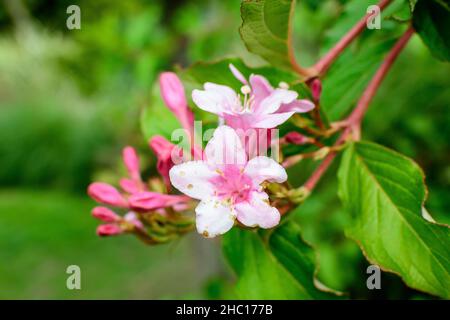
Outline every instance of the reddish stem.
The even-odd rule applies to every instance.
[[[408,42],[411,37],[414,33],[414,30],[411,26],[402,36],[396,43],[389,53],[380,67],[377,71],[358,102],[357,106],[355,108],[348,118],[349,125],[356,125],[361,122],[361,120],[368,108],[370,103],[374,96],[381,83],[384,78],[399,54]]]
[[[349,134],[355,130],[359,140],[359,129],[361,121],[382,81],[396,59],[411,37],[414,33],[414,29],[410,26],[408,29],[396,43],[386,57],[384,61],[373,77],[360,99],[357,105],[345,122],[349,124],[333,146],[338,146],[346,140]],[[304,185],[304,187],[311,191],[316,185],[331,164],[336,155],[336,152],[332,152],[327,156],[311,175]]]
[[[367,19],[372,15],[369,13],[361,19],[347,34],[343,36],[335,46],[321,59],[312,67],[319,75],[325,72],[333,62],[348,45],[366,28]],[[381,11],[393,1],[391,0],[381,0],[378,5]]]
[[[323,175],[327,170],[338,153],[335,151],[333,151],[328,154],[320,164],[315,170],[308,180],[305,182],[304,187],[309,190],[313,190],[316,185]],[[338,139],[335,144],[335,146],[338,146],[345,141],[350,131],[348,127],[341,135]]]

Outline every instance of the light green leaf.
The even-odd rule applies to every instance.
[[[450,61],[450,0],[419,0],[415,7],[413,18],[413,24],[415,29],[430,50],[433,56],[442,61]]]
[[[315,256],[312,248],[302,240],[299,227],[294,222],[288,222],[273,231],[259,233],[235,228],[224,236],[223,243],[223,249],[226,257],[238,277],[236,291],[238,298],[247,299],[329,299],[337,297],[333,294],[319,290],[314,284],[315,264]]]
[[[164,104],[159,92],[159,87],[158,83],[154,83],[152,90],[152,95],[151,100],[149,105],[144,108],[141,114],[140,122],[141,126],[141,130],[145,138],[148,139],[155,135],[161,135],[170,140],[172,132],[177,129],[181,127],[177,119],[173,114]]]
[[[248,50],[260,56],[273,65],[285,69],[291,70],[293,61],[293,49],[291,41],[291,21],[295,6],[295,0],[243,0],[241,7],[242,24],[240,28],[240,34]]]
[[[384,270],[396,273],[402,277],[406,284],[413,288],[446,298],[450,298],[450,234],[448,226],[432,223],[423,218],[422,214],[426,193],[423,174],[421,170],[412,160],[379,145],[365,142],[358,142],[350,145],[344,154],[339,171],[339,193],[343,202],[352,215],[352,222],[346,233],[359,244],[369,261],[380,266]]]

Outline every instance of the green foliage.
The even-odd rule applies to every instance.
[[[264,0],[260,1],[256,0],[243,1],[241,6],[242,24],[240,31],[243,40],[250,52],[257,54],[273,65],[288,70],[292,68],[291,55],[293,55],[291,37],[291,22],[294,11],[295,4],[295,0]]]
[[[393,44],[393,40],[385,40],[375,44],[371,44],[364,42],[358,46],[359,50],[351,51],[346,51],[334,64],[323,81],[323,85],[322,106],[326,114],[331,121],[336,121],[341,119],[347,115],[352,110],[360,95],[370,80],[373,74],[379,65],[381,59]]]
[[[445,61],[450,61],[450,0],[419,0],[415,7],[413,19],[413,23],[416,30],[433,55],[440,60]]]
[[[334,298],[334,295],[319,290],[315,284],[315,257],[313,249],[302,240],[299,227],[293,222],[287,222],[273,231],[257,233],[245,230],[234,229],[224,236],[223,243],[224,254],[238,277],[236,288],[236,295],[241,299],[319,299]]]
[[[157,82],[153,85],[152,92],[152,97],[148,106],[143,109],[141,114],[140,121],[141,127],[143,134],[144,138],[148,141],[152,136],[157,135],[162,135],[170,141],[171,136],[172,132],[181,126],[176,118],[173,114],[164,104],[159,92],[159,86]],[[164,121],[160,120],[164,119]]]
[[[95,234],[95,228],[99,223],[90,217],[89,213],[93,206],[93,201],[84,196],[76,196],[57,191],[39,190],[0,190],[0,262],[0,282],[1,286],[0,299],[139,299],[143,297],[150,299],[164,298],[168,299],[185,298],[203,299],[209,297],[202,289],[204,282],[208,280],[215,266],[208,265],[207,247],[203,247],[203,251],[195,247],[194,239],[186,238],[177,243],[155,247],[151,250],[132,237],[126,236],[108,239],[100,239]],[[67,290],[66,285],[67,276],[66,268],[74,264],[81,267],[81,290]],[[178,273],[191,275],[181,282],[173,275]],[[197,267],[199,263],[206,264],[201,268]]]
[[[398,273],[409,286],[449,299],[450,276],[449,271],[450,263],[449,240],[450,232],[449,227],[425,220],[422,214],[429,220],[428,216],[424,214],[424,204],[426,193],[423,174],[421,170],[413,161],[390,150],[375,144],[364,142],[350,144],[345,152],[339,172],[340,187],[339,192],[341,199],[352,215],[353,220],[351,226],[347,231],[348,235],[360,245],[366,256],[372,262],[378,264],[385,270]]]

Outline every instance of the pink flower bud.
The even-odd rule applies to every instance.
[[[310,87],[311,87],[311,90],[314,101],[319,101],[320,99],[322,89],[322,85],[320,79],[317,78],[313,80]]]
[[[184,128],[190,132],[192,132],[193,128],[193,122],[194,118],[192,112],[188,107],[183,85],[178,77],[175,73],[171,72],[162,72],[159,78],[159,81],[162,98],[169,109],[173,112]]]
[[[162,97],[164,101],[167,106],[172,112],[176,113],[178,109],[187,107],[187,102],[183,86],[180,80],[176,74],[172,72],[162,72],[159,78],[159,81]]]
[[[123,160],[126,167],[130,176],[133,180],[140,180],[140,174],[139,159],[137,154],[134,148],[130,147],[125,147],[123,150]]]
[[[120,180],[120,185],[122,189],[126,192],[130,194],[133,194],[142,191],[140,188],[140,183],[137,181],[129,179],[125,179],[125,178]]]
[[[113,187],[105,183],[96,182],[89,185],[88,190],[88,195],[98,202],[114,206],[121,207],[127,207],[128,204],[124,197]]]
[[[95,207],[92,211],[92,215],[96,218],[105,222],[116,222],[120,220],[121,218],[111,210],[105,207]]]
[[[123,231],[121,227],[115,224],[104,224],[99,226],[98,226],[96,232],[98,236],[109,236],[121,234]]]
[[[161,136],[153,136],[149,142],[151,148],[155,154],[157,158],[157,169],[160,174],[165,180],[166,184],[170,185],[169,178],[169,171],[172,167],[174,165],[174,161],[178,163],[182,156],[182,150]]]
[[[286,142],[291,144],[300,145],[304,144],[308,142],[309,138],[297,132],[290,132],[284,136]]]
[[[133,209],[146,211],[158,209],[171,206],[178,203],[186,202],[187,198],[184,196],[180,196],[163,194],[155,192],[143,192],[132,195],[129,199],[130,205]]]

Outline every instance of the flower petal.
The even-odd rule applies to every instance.
[[[288,104],[294,101],[298,97],[298,93],[294,91],[277,88],[270,95],[263,99],[258,107],[258,113],[263,114],[271,114],[275,112],[279,109],[282,104]]]
[[[205,162],[201,161],[191,161],[173,166],[169,172],[170,180],[173,186],[181,192],[192,198],[199,199],[204,199],[209,197],[215,192],[210,180],[218,175],[218,173],[211,170]]]
[[[295,112],[288,112],[284,113],[278,113],[263,115],[260,116],[256,122],[255,120],[254,127],[257,128],[274,128],[288,120],[294,113]]]
[[[196,224],[198,233],[199,233],[208,238],[211,238],[224,233],[231,229],[234,224],[235,219],[236,215],[235,211],[231,207],[231,206],[222,202],[218,198],[211,197],[211,198],[201,201],[195,210],[196,212]]]
[[[204,83],[204,90],[193,90],[192,95],[193,100],[196,105],[201,109],[221,116],[224,114],[233,112],[233,110],[240,110],[241,108],[240,101],[238,96],[234,90],[227,86],[210,83]]]
[[[265,181],[281,183],[285,182],[287,179],[287,175],[286,171],[282,166],[272,159],[268,157],[264,156],[259,156],[250,160],[247,164],[244,170],[244,174],[250,177],[255,184],[258,185]]]
[[[242,73],[231,63],[230,62],[229,67],[230,69],[235,78],[240,81],[243,85],[247,85],[248,83],[246,79]]]
[[[258,226],[262,228],[271,228],[279,224],[281,216],[278,210],[268,204],[268,195],[264,192],[253,192],[251,195],[251,199],[247,202],[243,202],[236,204],[235,209],[237,213],[237,219],[243,224],[249,227],[254,227]]]
[[[294,100],[293,102],[286,104],[281,105],[281,106],[277,111],[277,113],[294,112],[299,113],[303,113],[311,111],[315,106],[311,101],[304,99],[300,100]]]
[[[242,145],[240,138],[236,132],[230,127],[223,125],[216,129],[213,136],[210,140],[205,148],[205,154],[208,164],[216,168],[220,168],[224,165],[233,165],[244,166],[247,160],[245,151]]]
[[[252,90],[252,94],[254,101],[255,108],[254,112],[259,112],[259,107],[262,100],[263,100],[271,94],[274,90],[266,78],[260,75],[251,75],[250,78],[250,85]]]

